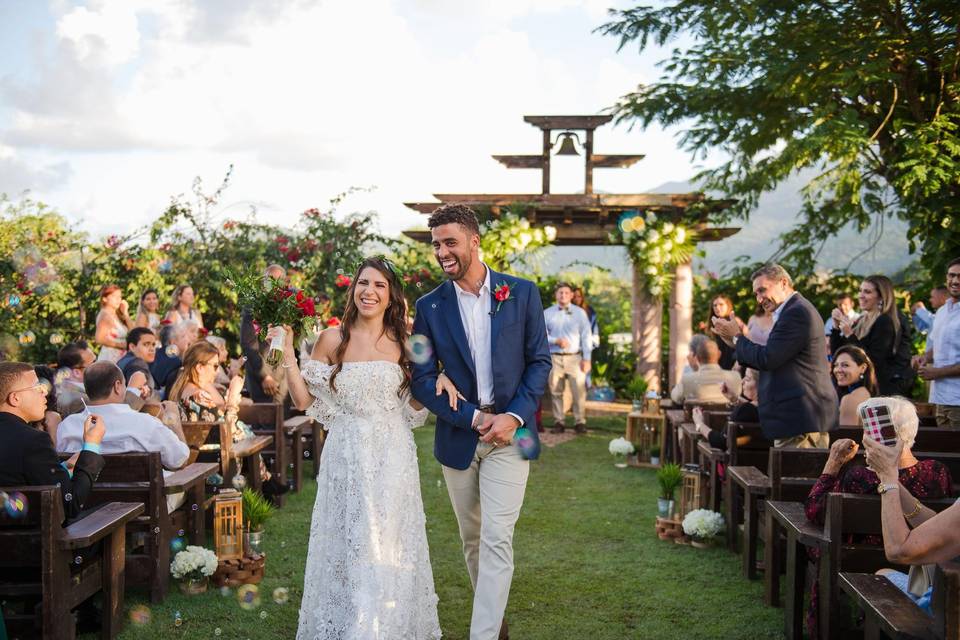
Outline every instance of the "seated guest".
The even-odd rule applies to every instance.
[[[152,376],[163,399],[169,399],[170,389],[178,377],[182,363],[181,357],[186,351],[197,339],[197,325],[188,321],[175,324],[164,324],[160,331],[161,348],[156,352],[154,362],[148,365]]]
[[[231,380],[239,373],[243,365],[243,359],[230,359],[225,338],[212,335],[207,335],[204,339],[208,342],[216,347],[219,353],[220,360],[220,364],[214,384],[221,393],[225,393]],[[229,368],[225,365],[229,361]]]
[[[861,403],[878,394],[876,379],[873,365],[866,353],[862,348],[846,344],[834,353],[832,362],[834,377],[837,383],[839,399],[839,425],[861,425],[858,408]]]
[[[62,416],[67,414],[68,408],[75,403],[82,409],[78,399],[84,394],[83,377],[85,368],[96,361],[96,356],[85,341],[79,341],[66,344],[59,350],[57,358],[57,392],[59,403],[59,409]]]
[[[29,486],[57,484],[60,488],[65,516],[68,522],[78,517],[104,464],[99,450],[106,428],[105,420],[97,414],[86,417],[82,424],[82,442],[77,453],[62,465],[48,435],[28,424],[43,419],[46,408],[46,390],[29,363],[1,362],[0,367],[0,439],[4,443],[0,448],[0,486]]]
[[[56,434],[57,428],[62,419],[58,407],[57,391],[55,385],[55,375],[53,370],[48,367],[41,365],[35,365],[34,370],[42,384],[45,384],[47,405],[43,420],[31,424],[49,434],[52,442],[56,443]]]
[[[156,389],[156,384],[148,366],[155,361],[157,346],[156,336],[149,328],[137,327],[130,331],[126,338],[127,352],[117,363],[123,374],[127,385],[132,390],[136,389],[144,400],[150,399]],[[131,380],[135,373],[140,373],[143,377]]]
[[[722,369],[731,370],[736,363],[736,355],[735,348],[723,340],[720,336],[716,335],[713,329],[715,319],[721,319],[736,322],[742,334],[746,332],[746,326],[734,313],[732,300],[723,294],[714,297],[711,303],[711,315],[706,326],[706,332],[709,337],[714,340],[721,354],[719,364]]]
[[[831,351],[836,352],[844,343],[860,346],[868,355],[875,368],[880,393],[886,395],[909,395],[915,376],[911,368],[912,332],[907,317],[897,309],[892,282],[886,276],[874,275],[866,277],[861,285],[859,296],[861,315],[855,322],[850,322],[838,308],[833,311],[834,326],[830,337]]]
[[[704,340],[698,343],[697,350],[694,355],[697,368],[689,374],[685,374],[671,392],[671,399],[677,404],[682,404],[686,402],[726,404],[727,400],[720,387],[725,383],[733,392],[735,396],[739,396],[741,385],[741,379],[739,373],[722,369],[719,364],[721,356],[720,350],[714,340]]]
[[[729,420],[733,422],[748,423],[759,423],[759,416],[757,405],[757,370],[748,368],[745,373],[738,396],[728,385],[722,385],[722,390],[727,400],[734,405],[731,410]],[[694,407],[692,413],[693,420],[701,436],[708,440],[711,447],[726,450],[727,446],[727,436],[725,431],[713,430],[705,423],[702,407]]]
[[[911,452],[920,422],[914,404],[904,398],[892,397],[883,399],[892,406],[892,418],[898,441],[897,449],[898,453],[892,476],[884,479],[868,467],[860,465],[846,466],[855,456],[860,446],[850,439],[840,439],[831,446],[829,456],[821,474],[805,501],[805,511],[808,521],[822,526],[825,520],[827,495],[831,493],[875,494],[882,480],[886,486],[902,487],[904,491],[921,499],[935,499],[951,496],[952,481],[949,471],[943,464],[934,459],[918,460]],[[815,583],[807,622],[812,636],[815,636],[817,587]],[[874,536],[867,536],[861,541],[867,544],[881,544]],[[872,438],[864,437],[863,442],[869,454]],[[867,457],[868,466],[875,468],[872,457]],[[880,447],[891,450],[895,447]]]
[[[111,362],[101,361],[88,367],[84,381],[90,409],[101,415],[111,424],[111,428],[101,442],[102,452],[108,454],[135,452],[159,452],[164,468],[173,470],[182,467],[186,462],[190,453],[182,429],[177,425],[168,426],[151,415],[135,411],[124,402],[126,387],[123,374],[118,366]],[[82,447],[82,432],[83,414],[75,414],[65,418],[58,429],[57,450],[66,453],[73,453]],[[174,499],[168,502],[168,508],[172,510],[182,504],[184,494],[180,493],[169,496]]]
[[[171,390],[169,399],[179,405],[182,420],[190,422],[228,422],[235,443],[255,436],[252,430],[237,418],[243,381],[242,377],[238,375],[231,380],[226,397],[220,394],[213,383],[220,363],[218,349],[208,342],[201,341],[189,346],[183,358],[183,366],[179,375]],[[268,497],[286,492],[288,488],[286,484],[274,479],[260,459],[260,469],[264,493]]]

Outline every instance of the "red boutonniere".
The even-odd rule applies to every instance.
[[[511,299],[510,287],[505,282],[501,282],[495,289],[493,293],[494,297],[497,302],[497,305],[494,314],[498,313],[503,303]]]

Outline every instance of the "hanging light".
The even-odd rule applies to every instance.
[[[555,154],[559,156],[578,156],[579,153],[574,142],[574,138],[578,146],[580,143],[578,136],[572,132],[563,132],[559,140],[560,144],[560,148]]]

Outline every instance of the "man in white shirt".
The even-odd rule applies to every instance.
[[[932,330],[928,338],[926,354],[914,358],[914,364],[922,378],[931,382],[930,395],[930,402],[936,405],[937,426],[960,430],[960,258],[956,258],[947,265],[946,285],[949,297],[936,313]]]
[[[555,287],[556,303],[543,311],[552,363],[552,367],[548,383],[554,420],[553,433],[562,433],[565,429],[564,395],[565,387],[569,384],[571,390],[575,429],[577,433],[585,433],[586,374],[590,371],[592,346],[590,321],[585,311],[572,303],[574,290],[568,283],[560,282]]]
[[[149,414],[136,412],[123,401],[127,390],[123,374],[116,364],[102,360],[87,367],[84,377],[84,384],[90,408],[105,419],[110,427],[101,444],[101,454],[110,454],[137,452],[159,452],[163,466],[170,470],[178,469],[186,463],[190,453],[181,428],[177,425],[169,427]],[[80,450],[83,445],[83,423],[86,417],[84,412],[66,417],[57,428],[57,452],[72,453]],[[168,509],[173,510],[183,503],[184,493],[168,495]],[[166,476],[173,471],[164,471]]]

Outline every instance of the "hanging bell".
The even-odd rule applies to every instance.
[[[562,156],[578,156],[579,154],[573,140],[576,139],[579,145],[579,139],[575,133],[570,132],[561,133],[562,138],[560,144],[560,148],[555,155]]]

